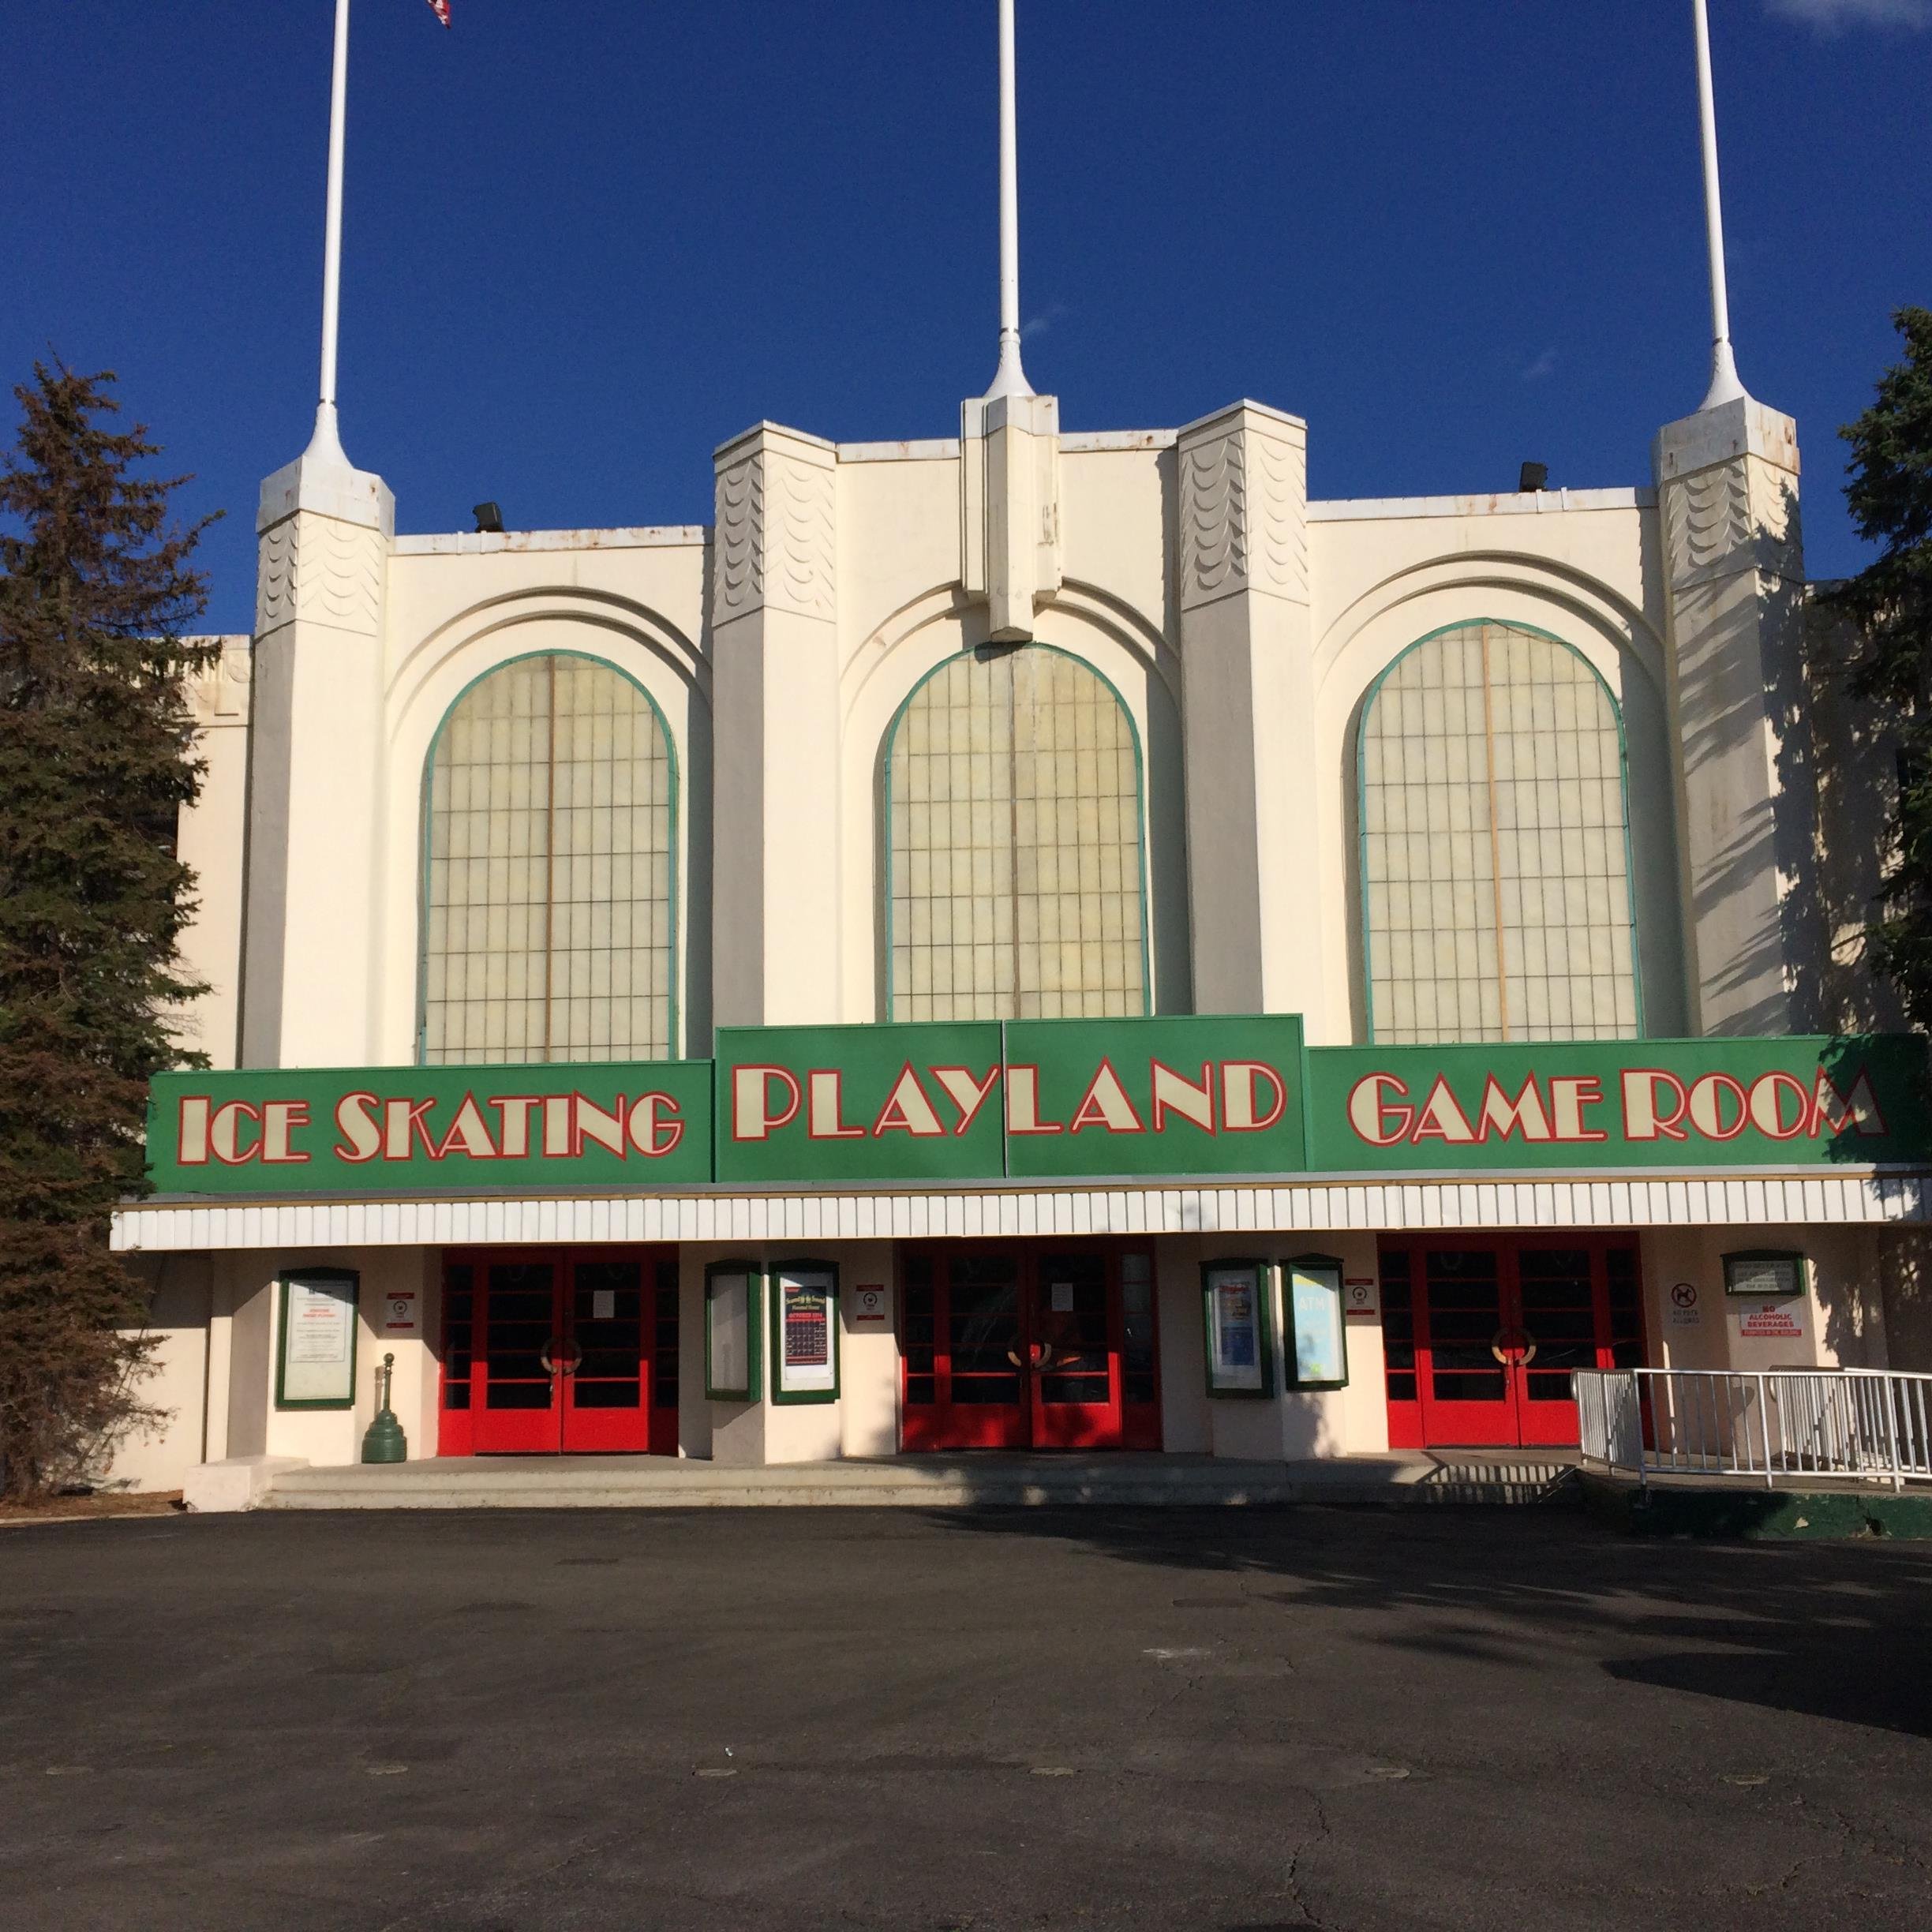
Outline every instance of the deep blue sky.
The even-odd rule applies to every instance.
[[[495,496],[514,527],[709,521],[713,447],[762,416],[844,440],[956,434],[958,399],[984,388],[994,363],[994,0],[459,0],[447,34],[421,0],[354,0],[343,353],[343,435],[352,458],[391,483],[402,530],[468,529],[472,503]],[[1020,0],[1023,283],[1029,373],[1073,430],[1177,425],[1245,394],[1306,417],[1315,495],[1374,496],[1511,488],[1526,456],[1578,487],[1646,481],[1649,436],[1702,397],[1707,331],[1688,0]],[[214,627],[249,627],[257,484],[306,442],[314,400],[331,0],[10,0],[0,146],[0,373],[10,384],[51,345],[73,365],[118,369],[125,401],[197,478],[184,507],[230,511],[207,544]],[[1799,420],[1811,574],[1855,568],[1835,429],[1862,408],[1895,346],[1889,311],[1932,299],[1932,37],[1928,0],[1713,0],[1735,330],[1746,383]]]

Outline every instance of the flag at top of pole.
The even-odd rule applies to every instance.
[[[429,0],[429,4],[441,23],[447,28],[451,26],[451,0]]]

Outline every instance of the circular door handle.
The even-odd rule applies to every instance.
[[[552,1342],[547,1341],[540,1351],[540,1361],[545,1372],[554,1376],[558,1372],[558,1366],[552,1354]]]
[[[1009,1350],[1005,1352],[1007,1360],[1017,1368],[1023,1366],[1020,1356],[1014,1350]]]
[[[1497,1330],[1490,1343],[1492,1354],[1498,1363],[1507,1366],[1513,1358],[1525,1367],[1535,1357],[1537,1345],[1525,1329],[1503,1327]]]

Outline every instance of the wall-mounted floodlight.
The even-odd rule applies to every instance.
[[[492,500],[474,505],[473,511],[477,534],[504,534],[504,526],[500,506]]]
[[[1520,466],[1518,493],[1541,492],[1548,488],[1548,466],[1544,462],[1524,461]]]

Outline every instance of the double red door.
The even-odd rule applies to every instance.
[[[444,1275],[444,1345],[440,1454],[677,1451],[678,1275],[672,1255],[626,1249],[583,1251],[487,1251],[450,1254]]]
[[[904,1392],[902,1446],[908,1450],[968,1448],[1046,1449],[1159,1448],[1161,1439],[1151,1252],[1130,1248],[1048,1249],[1009,1245],[912,1250],[900,1261]]]
[[[1578,1416],[1570,1379],[1574,1369],[1641,1365],[1644,1349],[1637,1249],[1628,1238],[1571,1234],[1549,1239],[1421,1237],[1382,1244],[1380,1276],[1391,1446],[1574,1446],[1578,1440]]]

